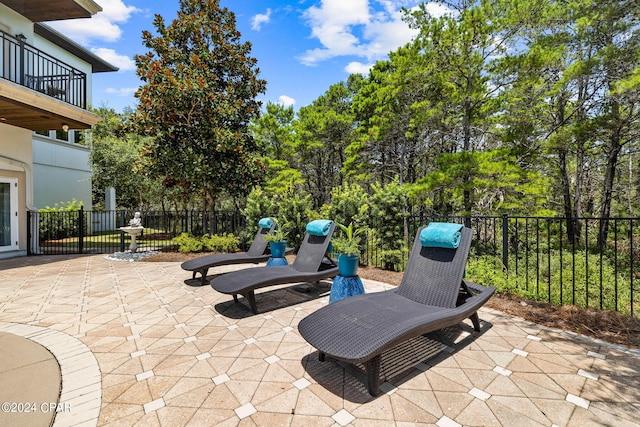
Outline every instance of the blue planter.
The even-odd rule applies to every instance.
[[[338,264],[339,274],[345,277],[356,276],[357,272],[359,257],[358,255],[348,255],[340,254],[338,258]]]
[[[270,245],[271,255],[274,258],[283,258],[285,254],[286,246],[286,241],[281,241],[279,242],[269,242]]]

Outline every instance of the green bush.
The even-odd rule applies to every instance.
[[[211,235],[213,236],[206,235],[202,237],[203,246],[206,251],[216,252],[231,253],[239,251],[239,238],[230,233],[226,233],[220,236],[218,235]]]
[[[321,206],[321,216],[327,219],[331,219],[338,223],[345,224],[353,224],[354,229],[359,229],[368,226],[370,212],[369,199],[369,195],[360,185],[356,184],[351,185],[346,183],[340,187],[336,187],[331,190],[331,203]]]
[[[251,242],[255,235],[258,227],[259,220],[266,217],[273,217],[277,216],[278,207],[275,202],[274,196],[260,188],[255,188],[247,197],[246,206],[242,212],[246,219],[246,227],[240,234],[240,238],[245,242]]]
[[[501,262],[497,257],[489,255],[471,256],[467,264],[466,277],[469,281],[485,285],[495,285],[498,292],[507,292],[534,300],[549,302],[555,305],[571,305],[616,311],[626,314],[631,314],[631,304],[630,277],[618,271],[609,259],[605,258],[600,259],[599,255],[590,255],[584,251],[577,251],[573,255],[570,250],[565,250],[542,254],[539,264],[531,261],[528,265],[524,259],[518,259],[518,269],[516,269],[516,256],[509,257],[509,270],[504,269]],[[636,303],[633,315],[638,315],[639,310]]]
[[[173,243],[177,245],[180,253],[209,252],[219,252],[226,253],[237,252],[239,249],[239,238],[230,233],[226,233],[220,236],[218,235],[206,235],[199,237],[195,237],[188,233],[183,233],[173,239]]]
[[[48,206],[38,210],[41,214],[39,227],[40,233],[39,237],[41,241],[62,239],[70,237],[77,237],[79,233],[78,213],[83,207],[82,203],[73,198],[73,201],[57,203],[52,207]]]
[[[312,211],[312,203],[310,195],[301,195],[298,193],[286,192],[279,195],[279,200],[278,202],[279,208],[277,216],[280,226],[287,232],[287,246],[292,247],[299,247],[303,241],[306,231],[306,225],[313,219],[317,219],[317,214]]]

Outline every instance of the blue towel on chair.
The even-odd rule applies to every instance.
[[[306,232],[311,235],[320,236],[327,236],[330,230],[333,221],[329,220],[315,220],[308,223],[306,227]]]
[[[271,228],[273,224],[273,220],[270,218],[266,217],[259,220],[258,224],[260,228],[265,228],[269,229]]]
[[[423,247],[432,247],[449,248],[454,249],[458,247],[460,242],[462,225],[460,224],[448,223],[430,222],[426,228],[424,228],[420,234],[420,241]]]

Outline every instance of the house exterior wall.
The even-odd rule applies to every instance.
[[[17,183],[18,240],[18,246],[0,246],[0,258],[27,254],[27,246],[29,242],[27,235],[27,211],[33,211],[62,202],[68,202],[74,199],[82,202],[85,208],[90,209],[92,205],[91,188],[91,170],[89,162],[90,148],[85,146],[66,141],[57,140],[53,131],[46,137],[26,129],[2,123],[0,111],[0,181],[5,183],[3,188],[7,189],[6,182]],[[91,106],[92,80],[92,64],[55,44],[34,32],[33,22],[4,5],[0,1],[0,29],[12,35],[23,34],[26,38],[26,43],[30,44],[86,74],[87,79],[86,93],[87,105]]]
[[[27,255],[27,210],[31,209],[33,180],[32,171],[32,132],[18,127],[0,124],[0,179],[16,179],[18,200],[16,210],[18,214],[18,247],[0,248],[0,258],[22,255]]]
[[[31,21],[9,8],[3,4],[0,4],[0,29],[1,29],[11,34],[17,34],[21,33],[25,35],[28,41],[33,41],[34,32],[33,31],[33,25]]]
[[[38,209],[52,207],[57,203],[68,202],[75,199],[81,202],[86,209],[90,209],[92,205],[91,182],[92,173],[89,161],[90,148],[81,145],[60,141],[34,134],[33,139],[33,160],[34,190],[34,207]]]

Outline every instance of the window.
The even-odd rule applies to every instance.
[[[13,178],[4,178],[0,177],[0,251],[14,250],[18,249],[18,229],[17,198],[17,179]]]

